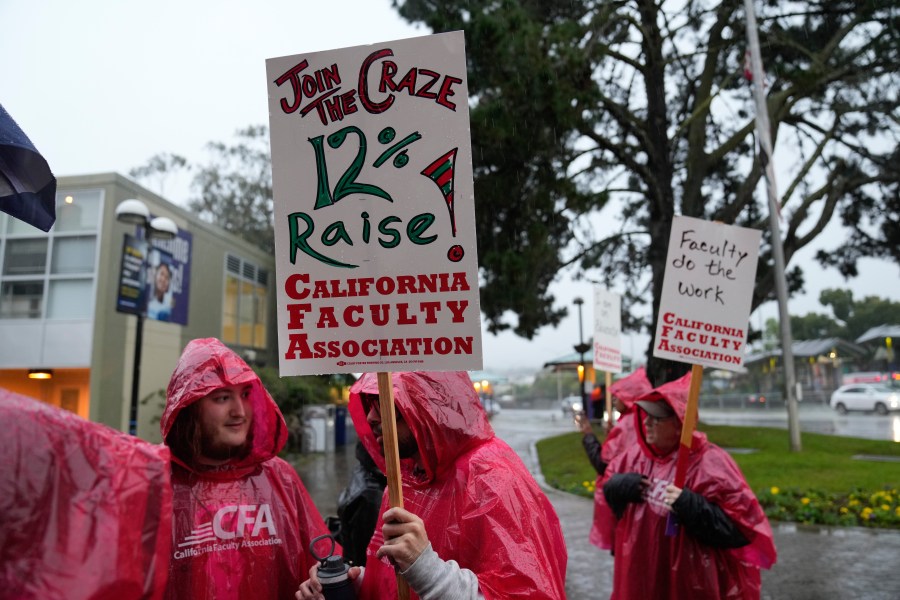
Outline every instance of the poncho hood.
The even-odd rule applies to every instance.
[[[618,398],[626,407],[629,412],[632,408],[635,401],[642,396],[650,392],[654,388],[646,376],[645,368],[641,366],[631,374],[612,383],[609,388],[611,396]]]
[[[277,405],[262,383],[257,374],[233,351],[216,338],[195,339],[187,344],[176,366],[167,389],[167,403],[161,419],[161,430],[164,441],[170,432],[180,412],[189,406],[218,389],[227,386],[250,384],[252,388],[250,396],[253,409],[253,421],[249,437],[251,446],[250,451],[247,455],[228,464],[232,472],[237,475],[275,456],[284,447],[288,436],[285,421]],[[188,468],[182,458],[172,455],[179,463]]]
[[[681,425],[684,423],[691,380],[691,373],[689,372],[680,378],[664,384],[635,399],[641,401],[662,402],[668,404],[674,411]],[[667,459],[675,457],[677,451],[665,457],[659,457],[657,453],[652,450],[646,441],[646,428],[644,422],[646,412],[638,407],[634,412],[634,420],[635,429],[638,433],[638,438],[643,450],[649,457]],[[692,453],[700,450],[707,442],[706,435],[695,430],[692,437]]]
[[[413,473],[413,460],[401,460],[401,470],[408,485],[427,484],[452,467],[456,458],[473,448],[494,438],[494,432],[481,405],[468,373],[463,372],[402,372],[391,374],[395,406],[402,415],[417,442],[424,472]],[[374,458],[380,469],[385,470],[384,456],[366,419],[360,394],[378,394],[377,374],[367,372],[351,387],[349,409],[355,428],[368,452]]]

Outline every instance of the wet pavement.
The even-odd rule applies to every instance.
[[[779,562],[770,570],[762,572],[762,599],[767,600],[818,600],[834,598],[856,598],[868,600],[897,600],[900,596],[900,531],[802,526],[787,524],[773,524]],[[560,519],[568,550],[568,564],[566,586],[568,598],[578,600],[608,598],[612,588],[613,560],[609,553],[595,548],[587,540],[592,518],[592,500],[551,489],[543,482],[533,444],[539,439],[574,430],[571,419],[563,418],[556,410],[516,410],[506,409],[492,420],[498,435],[517,451],[554,506]],[[300,455],[290,457],[323,517],[336,514],[337,498],[355,464],[354,450],[355,436],[351,429],[348,433],[348,444],[331,453]],[[734,413],[721,415],[707,409],[702,420],[721,422],[741,421],[741,416]],[[821,429],[830,415],[816,413],[808,422]],[[781,415],[766,414],[767,426],[777,427]],[[810,430],[804,423],[805,411],[801,411],[801,430]]]
[[[887,441],[900,442],[900,413],[894,412],[887,415],[878,415],[871,412],[853,412],[843,416],[827,406],[820,404],[801,403],[798,408],[798,419],[801,432],[806,432]],[[785,408],[770,407],[765,409],[738,410],[734,409],[718,410],[704,408],[700,410],[701,420],[710,424],[718,424],[767,427],[787,429],[787,412]]]

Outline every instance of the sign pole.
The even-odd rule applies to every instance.
[[[610,389],[612,376],[611,372],[607,371],[605,374],[605,394],[607,417],[607,431],[611,431],[612,427],[615,425],[615,421],[612,408],[612,401]]]
[[[379,371],[377,374],[379,394],[380,412],[382,419],[382,433],[384,446],[389,503],[391,507],[403,507],[402,485],[400,471],[399,452],[396,429],[396,417],[392,384],[390,373]],[[398,599],[403,600],[409,600],[409,589],[408,584],[398,571],[396,575],[397,579]]]
[[[785,271],[785,260],[779,222],[781,209],[778,199],[775,178],[770,124],[764,86],[764,76],[753,0],[745,0],[745,8],[747,16],[747,31],[753,81],[753,88],[757,112],[756,119],[768,196],[771,249],[773,261],[773,278],[775,283],[781,339],[782,360],[784,373],[783,392],[788,414],[788,424],[791,452],[802,452],[802,445],[799,422],[793,349],[793,340],[790,317],[787,301],[788,295]]]
[[[683,488],[692,444],[692,437],[696,426],[698,414],[698,399],[703,377],[703,365],[693,364],[689,391],[685,415],[681,433],[680,445],[678,453],[674,483],[676,487]],[[667,520],[666,535],[671,536],[677,534],[677,524],[674,514],[670,513]]]

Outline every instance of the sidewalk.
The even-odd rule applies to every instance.
[[[832,598],[857,598],[869,600],[897,600],[900,593],[900,531],[802,526],[788,524],[773,524],[778,561],[772,569],[762,573],[763,600],[826,600]],[[612,588],[613,560],[609,553],[593,547],[587,539],[592,519],[593,501],[546,487],[532,446],[539,439],[574,430],[571,420],[559,418],[555,411],[505,410],[492,421],[496,433],[519,454],[554,506],[560,519],[568,548],[567,593],[571,600],[608,599]],[[323,517],[336,514],[337,497],[344,486],[355,463],[354,450],[355,436],[350,430],[347,445],[334,452],[290,457]]]

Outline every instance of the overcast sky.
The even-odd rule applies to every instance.
[[[252,2],[197,0],[0,0],[0,58],[0,101],[44,155],[57,176],[116,171],[123,175],[159,152],[178,154],[197,164],[206,160],[205,146],[208,141],[231,141],[234,131],[253,124],[268,124],[265,58],[413,37],[429,33],[403,22],[386,0],[344,0],[328,3],[297,0],[259,0]],[[569,306],[573,315],[556,330],[546,329],[532,342],[509,334],[484,336],[485,369],[499,371],[521,367],[540,368],[545,361],[569,353],[578,341],[578,319],[572,301],[576,296],[584,297],[585,338],[591,335],[593,290],[591,283],[573,283],[565,273],[554,288],[559,304]],[[807,273],[806,295],[789,301],[793,314],[821,311],[817,299],[822,288],[849,287],[857,298],[873,295],[900,300],[900,270],[896,265],[870,260],[862,262],[862,277],[847,283],[835,272],[822,272],[811,259],[815,251],[805,251],[797,259]],[[642,357],[650,338],[645,335],[624,335],[622,352]],[[750,317],[755,327],[777,312],[772,302]],[[183,203],[186,190],[163,190],[172,202]],[[826,235],[829,246],[843,234],[834,226]],[[603,219],[616,219],[612,212]]]

